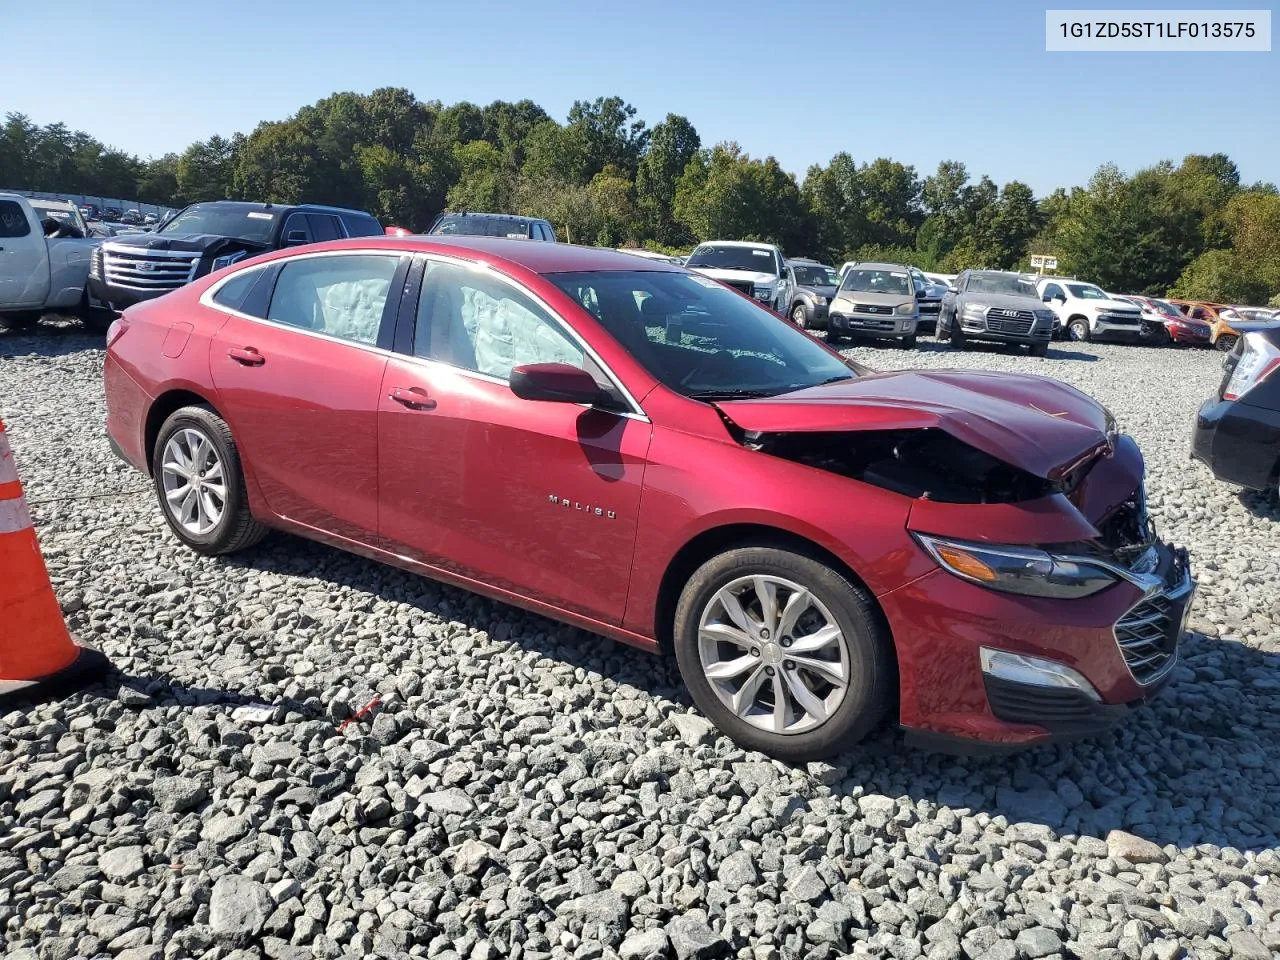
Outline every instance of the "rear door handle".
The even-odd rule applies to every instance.
[[[262,366],[265,362],[265,358],[254,347],[247,347],[243,348],[232,348],[227,351],[228,357],[241,364],[247,366]]]
[[[436,401],[428,396],[426,392],[418,387],[407,388],[396,387],[389,393],[389,398],[411,409],[418,410],[432,410],[437,406]]]

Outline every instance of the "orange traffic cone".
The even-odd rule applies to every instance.
[[[0,420],[0,706],[13,699],[37,699],[50,693],[86,682],[107,668],[107,661],[100,652],[77,645],[70,636],[49,579],[18,477],[3,425]]]

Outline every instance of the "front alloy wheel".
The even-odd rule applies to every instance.
[[[797,303],[793,309],[791,316],[794,323],[801,329],[807,329],[807,317],[805,307],[803,303]]]
[[[738,578],[721,588],[704,608],[699,625],[699,663],[719,700],[744,722],[776,734],[800,733],[826,722],[846,696],[850,669],[841,631],[833,616],[810,592],[795,582],[777,577],[758,575]]]
[[[828,756],[863,738],[879,721],[891,699],[893,670],[891,646],[866,594],[825,563],[789,550],[764,545],[736,548],[707,561],[691,578],[680,597],[673,626],[675,651],[681,672],[699,709],[739,744],[792,763]]]

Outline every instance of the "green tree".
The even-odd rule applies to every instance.
[[[700,148],[700,138],[692,124],[683,116],[668,114],[664,120],[652,129],[647,149],[638,165],[635,182],[637,205],[647,235],[667,244],[682,242],[689,239],[687,231],[675,218],[674,211],[677,181]]]
[[[510,210],[513,182],[502,154],[497,147],[485,140],[477,140],[454,147],[453,154],[459,180],[448,190],[448,207],[453,210],[468,210],[488,212],[504,212]]]

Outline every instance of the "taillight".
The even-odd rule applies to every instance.
[[[122,314],[112,322],[108,329],[106,337],[106,346],[109,348],[115,341],[119,339],[128,328],[128,321]]]
[[[1242,341],[1243,351],[1223,392],[1223,400],[1237,400],[1267,378],[1280,364],[1280,349],[1256,333],[1245,334]]]

